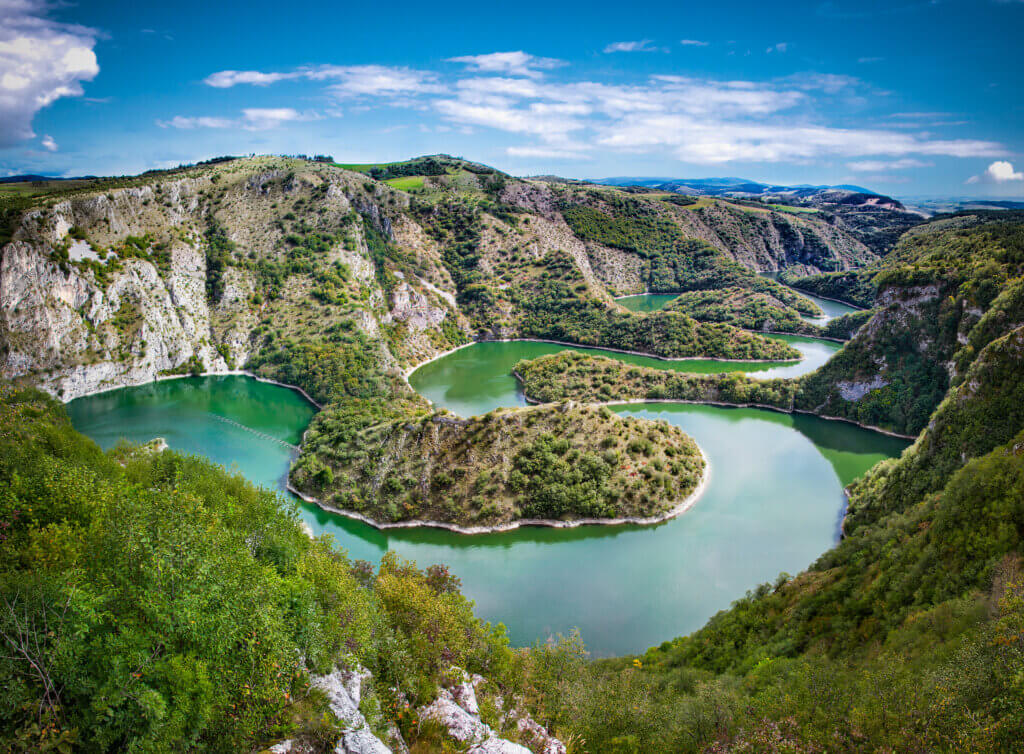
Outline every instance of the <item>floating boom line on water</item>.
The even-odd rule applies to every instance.
[[[299,447],[269,434],[253,428],[231,419],[208,411],[208,415],[218,420],[242,429],[251,433],[265,440],[271,441],[280,444],[293,450],[298,451]]]

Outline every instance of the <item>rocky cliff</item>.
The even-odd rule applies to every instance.
[[[141,383],[167,375],[248,368],[274,379],[296,379],[322,403],[358,368],[362,386],[475,337],[535,337],[631,339],[641,329],[641,315],[624,314],[611,303],[611,293],[644,287],[640,277],[653,269],[643,255],[581,239],[563,217],[570,198],[544,183],[514,179],[484,167],[450,159],[419,193],[405,193],[360,173],[302,160],[267,157],[232,160],[125,179],[98,179],[87,187],[43,197],[16,217],[0,259],[0,377],[39,386],[65,400],[99,390]],[[797,252],[762,239],[772,250],[754,253],[723,241],[722,223],[650,200],[640,210],[664,217],[674,238],[705,238],[754,266],[779,266]],[[732,329],[702,335],[701,324],[676,316],[672,337],[695,337],[687,353],[716,343],[714,356],[777,356],[778,344]],[[803,260],[824,265],[853,264],[862,252],[840,235],[825,243],[828,255]],[[799,218],[772,218],[768,225],[812,228],[823,239],[821,225]],[[649,351],[648,344],[607,342],[611,345]],[[366,393],[349,378],[343,394]],[[744,211],[707,208],[707,218],[721,215]],[[682,265],[689,251],[681,246],[672,258]],[[313,367],[328,355],[334,360],[330,367]],[[306,361],[303,376],[293,365]]]

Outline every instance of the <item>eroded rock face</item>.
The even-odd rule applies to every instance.
[[[437,698],[419,712],[422,719],[433,720],[441,724],[451,737],[462,743],[479,744],[493,736],[493,731],[479,719],[477,715],[472,714],[458,703],[448,690],[442,689]],[[475,698],[472,705],[475,707]]]
[[[503,738],[480,719],[480,707],[477,697],[478,690],[486,683],[486,679],[478,675],[471,676],[458,668],[452,668],[453,679],[448,688],[440,689],[437,699],[419,711],[421,718],[438,721],[447,731],[448,735],[461,743],[469,745],[468,751],[472,754],[566,754],[566,747],[529,716],[514,709],[508,712],[504,711],[504,702],[499,698],[501,726],[505,726],[506,721],[514,721],[522,739],[529,747]]]
[[[374,735],[359,708],[363,683],[371,677],[368,671],[358,666],[354,669],[337,669],[328,675],[313,677],[312,686],[320,689],[326,694],[331,712],[342,722],[344,732],[335,749],[336,754],[392,754],[392,749],[387,746]]]
[[[840,395],[844,400],[853,402],[858,401],[870,392],[887,386],[889,383],[880,376],[876,376],[868,382],[838,382],[836,385]]]
[[[447,736],[465,747],[470,754],[566,754],[566,747],[531,718],[517,710],[504,713],[504,702],[499,696],[496,700],[501,711],[501,725],[506,727],[506,722],[514,722],[521,738],[528,746],[502,738],[480,719],[477,691],[488,682],[479,675],[470,675],[457,668],[451,668],[448,688],[439,688],[437,699],[419,710],[420,720],[432,720],[441,724]],[[408,748],[396,726],[391,722],[384,742],[374,734],[359,708],[364,686],[373,676],[365,669],[357,665],[352,669],[336,668],[332,673],[312,678],[312,685],[325,693],[331,712],[341,723],[344,732],[334,750],[337,754],[406,754]],[[306,754],[312,750],[307,742],[299,740],[285,740],[267,749],[272,754]]]
[[[7,379],[30,377],[42,388],[66,400],[98,390],[152,381],[163,371],[174,369],[195,356],[207,371],[226,371],[225,362],[210,344],[209,314],[205,296],[205,257],[183,244],[171,249],[171,270],[165,279],[150,262],[127,258],[105,287],[98,284],[91,275],[73,267],[63,268],[47,253],[50,249],[16,240],[4,247],[0,268],[0,327],[4,349],[0,377]]]

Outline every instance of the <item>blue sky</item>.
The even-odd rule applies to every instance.
[[[855,183],[896,195],[1024,196],[1024,77],[1021,72],[1024,0],[880,0],[791,2],[495,3],[208,2],[141,3],[116,0],[57,5],[35,0],[0,0],[0,174],[35,172],[59,175],[133,173],[228,153],[328,153],[345,162],[376,162],[441,151],[481,161],[519,175],[547,173],[590,178],[615,175],[736,176],[778,183]]]

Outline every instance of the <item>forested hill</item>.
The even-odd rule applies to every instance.
[[[915,435],[925,427],[931,414],[951,386],[960,385],[972,363],[988,344],[1024,322],[1024,213],[967,213],[936,220],[907,232],[887,257],[857,273],[809,278],[810,283],[835,280],[840,290],[817,284],[814,290],[853,291],[845,297],[875,307],[877,312],[840,353],[806,381],[801,408]],[[800,286],[806,282],[798,279],[793,284]]]
[[[922,433],[901,458],[880,463],[851,486],[843,540],[804,572],[759,586],[692,635],[668,641],[637,658],[580,666],[586,678],[570,685],[573,703],[556,705],[556,717],[589,720],[588,739],[613,747],[624,729],[633,751],[726,751],[1014,751],[1024,737],[1024,373],[1024,221],[1018,215],[982,213],[941,219],[906,234],[891,257],[868,276],[878,310],[852,341],[820,371],[802,379],[759,381],[737,376],[658,375],[655,370],[626,369],[612,360],[567,353],[517,365],[529,395],[550,399],[600,400],[645,397],[763,403],[784,408],[827,395],[826,410],[841,407],[843,415]],[[613,722],[601,718],[598,709],[631,707],[637,711]]]

